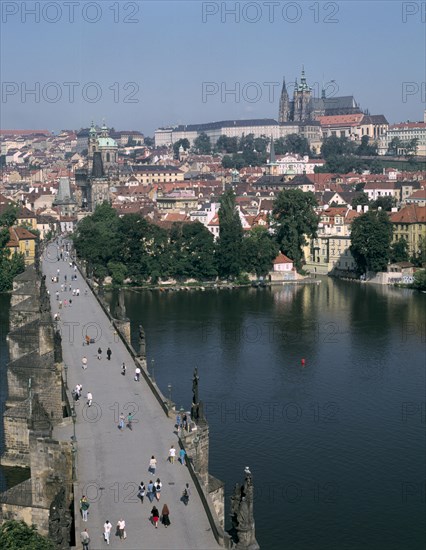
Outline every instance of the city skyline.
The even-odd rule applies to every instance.
[[[324,83],[328,95],[354,95],[362,110],[385,115],[390,123],[422,120],[425,106],[424,47],[424,14],[419,3],[349,2],[227,2],[127,2],[75,2],[73,10],[57,2],[49,2],[49,10],[43,10],[43,3],[4,2],[2,6],[1,68],[2,72],[1,127],[5,129],[32,128],[48,128],[56,132],[62,129],[87,127],[91,120],[106,120],[109,127],[140,130],[146,135],[153,135],[155,129],[164,126],[236,119],[278,118],[278,108],[283,76],[289,90],[304,66],[308,84],[317,98]]]

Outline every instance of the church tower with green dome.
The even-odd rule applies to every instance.
[[[118,161],[118,144],[114,139],[110,137],[108,129],[104,121],[103,125],[100,131],[100,135],[97,140],[98,142],[98,151],[101,153],[103,165],[105,172],[108,173],[111,169],[115,169],[117,165]]]

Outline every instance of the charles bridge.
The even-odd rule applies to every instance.
[[[40,261],[15,278],[11,304],[8,340],[10,362],[7,366],[8,398],[4,415],[5,449],[0,464],[30,469],[30,478],[0,495],[0,522],[9,519],[22,519],[55,542],[59,549],[80,548],[79,533],[86,528],[91,536],[90,550],[106,547],[102,534],[104,522],[109,519],[114,526],[121,517],[126,520],[127,548],[208,550],[221,547],[242,550],[257,550],[253,512],[253,480],[249,471],[245,471],[243,485],[236,484],[231,500],[231,530],[225,531],[224,484],[209,473],[209,428],[200,398],[198,373],[194,371],[189,429],[176,429],[175,420],[178,413],[173,403],[163,395],[148,371],[143,327],[139,327],[139,349],[135,352],[130,341],[130,327],[122,298],[115,309],[113,318],[103,298],[102,290],[86,277],[84,267],[60,260],[59,250],[71,245],[58,241],[49,245],[43,253]],[[166,503],[170,510],[171,529],[156,529],[149,523],[151,504],[146,498],[142,504],[137,496],[140,481],[147,483],[158,476],[163,484],[159,509]],[[167,459],[170,446],[186,450],[186,465],[168,463]],[[90,504],[88,522],[82,522],[79,506],[81,496],[85,494]],[[133,414],[132,429],[118,429],[119,413]],[[182,499],[182,492],[187,482],[191,489],[190,503],[186,507]],[[72,390],[78,383],[83,385],[82,397],[75,402]],[[148,463],[152,455],[158,460],[155,475],[148,472]],[[141,380],[136,382],[133,375],[136,366],[141,369]],[[111,536],[111,548],[121,545],[118,537]],[[85,398],[88,391],[94,395],[90,408]],[[71,294],[70,284],[79,289],[79,296]],[[87,369],[82,369],[82,356],[87,357]],[[68,290],[60,291],[66,275]],[[120,374],[123,362],[127,367],[127,375]],[[111,349],[111,361],[105,356],[107,348]],[[96,358],[99,346],[103,351],[100,359]],[[87,345],[86,334],[94,342]]]

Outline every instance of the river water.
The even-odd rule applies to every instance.
[[[164,394],[168,396],[170,383],[173,401],[188,410],[191,402],[193,369],[198,366],[200,395],[210,427],[210,472],[226,482],[227,503],[234,484],[243,480],[243,468],[248,465],[254,475],[256,535],[264,550],[396,549],[423,550],[426,546],[425,523],[425,326],[426,294],[323,278],[319,285],[196,291],[125,291],[125,303],[132,326],[132,341],[137,348],[137,326],[142,323],[146,331],[148,363],[154,358],[154,376]],[[111,292],[109,299],[113,308],[118,298]]]
[[[146,330],[148,362],[154,359],[154,376],[164,394],[168,396],[170,383],[173,401],[188,410],[191,403],[193,369],[198,366],[200,395],[210,427],[210,472],[226,482],[227,510],[234,483],[243,481],[243,468],[249,465],[254,478],[256,534],[262,550],[378,550],[423,550],[426,546],[425,523],[425,460],[426,456],[425,419],[425,326],[426,294],[323,278],[320,285],[286,286],[272,288],[167,292],[153,291],[125,291],[125,303],[132,326],[132,339],[136,349],[138,326],[141,322]],[[5,378],[6,342],[9,296],[0,296],[0,400],[3,407],[6,391]],[[115,293],[108,293],[113,308],[118,298]]]

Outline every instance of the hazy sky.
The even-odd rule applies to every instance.
[[[152,2],[102,1],[93,2],[63,1],[17,2],[1,0],[1,74],[2,88],[0,122],[2,128],[45,128],[53,130],[87,127],[92,119],[99,124],[104,117],[108,125],[120,129],[135,129],[151,136],[156,128],[163,125],[249,118],[276,118],[282,77],[286,77],[289,89],[304,65],[309,85],[318,91],[323,80],[329,95],[354,95],[363,109],[368,108],[371,114],[384,114],[390,122],[422,120],[425,107],[425,2],[374,1],[284,2],[275,1],[243,2],[161,1]]]

